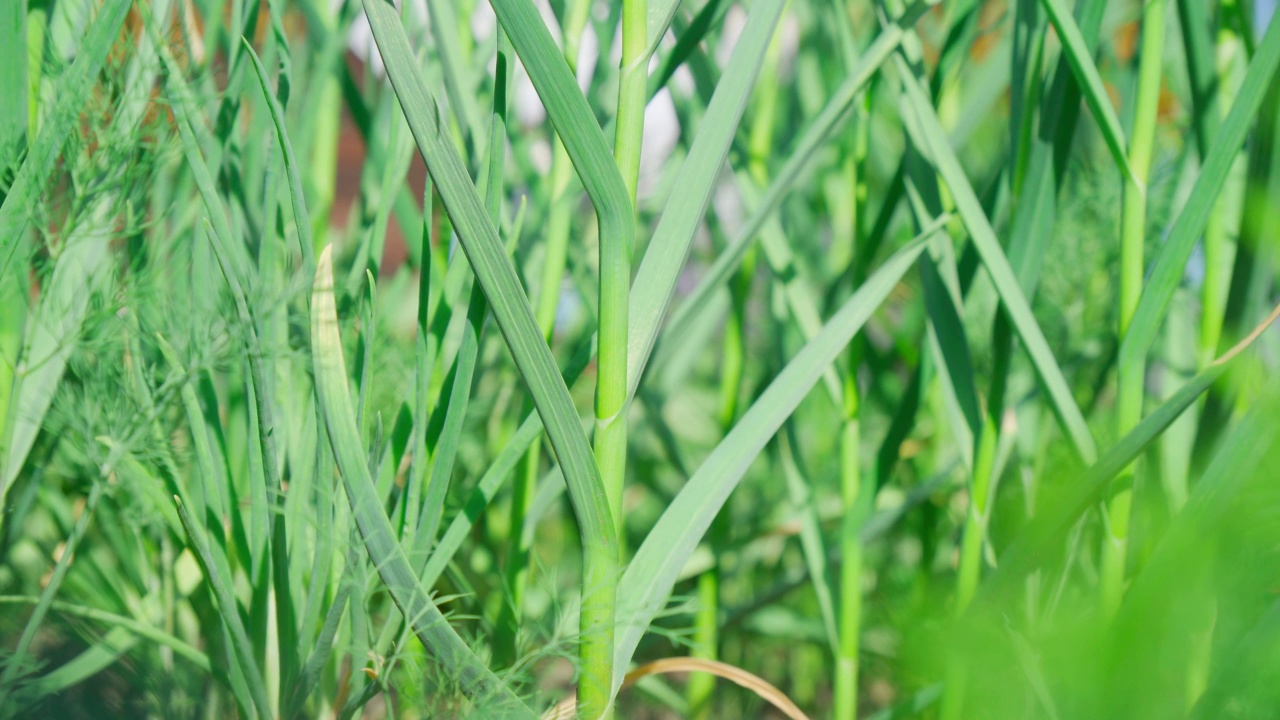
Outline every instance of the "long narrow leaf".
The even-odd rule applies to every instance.
[[[759,237],[760,232],[825,142],[848,116],[848,110],[865,86],[900,44],[908,28],[929,5],[918,2],[896,21],[885,27],[798,141],[755,209],[730,245],[721,252],[693,291],[673,315],[668,326],[672,336],[678,337],[697,311],[707,306],[711,297],[731,276],[747,251]],[[636,278],[635,286],[661,300],[661,313],[646,312],[638,318],[643,328],[638,336],[639,348],[633,340],[632,357],[628,364],[629,386],[634,394],[647,361],[655,351],[658,326],[670,301],[677,275],[666,266],[672,261],[662,259],[666,253],[647,252]],[[655,288],[666,288],[662,293],[646,290],[655,282],[662,282]],[[654,267],[646,273],[650,257],[654,257]],[[652,307],[649,303],[636,302],[642,308]]]
[[[1032,567],[1033,562],[1078,518],[1098,501],[1112,479],[1125,469],[1189,407],[1224,374],[1231,361],[1251,345],[1280,315],[1280,306],[1237,345],[1191,379],[1113,446],[1089,468],[1079,482],[1071,484],[1064,494],[1046,507],[1024,531],[1002,557],[998,573],[988,585],[992,587],[1013,582]]]
[[[22,362],[15,371],[8,417],[4,425],[4,452],[0,475],[0,506],[4,501],[7,491],[20,474],[53,402],[81,331],[94,292],[101,287],[104,274],[108,269],[108,239],[95,233],[76,231],[70,237],[28,322],[22,352]]]
[[[437,107],[426,87],[394,8],[382,0],[364,0],[367,16],[409,125],[442,199],[514,359],[529,388],[565,472],[584,541],[614,546],[613,521],[595,462],[566,387],[534,318],[513,266],[456,151],[438,123]]]
[[[642,260],[633,285],[629,326],[631,337],[628,362],[628,392],[634,395],[671,300],[680,271],[685,263],[697,227],[704,215],[766,53],[784,3],[774,0],[768,0],[755,6],[728,62],[735,71],[726,74],[713,95],[692,143],[650,244]],[[845,92],[850,101],[862,83],[854,83],[852,92]],[[833,123],[838,113],[831,113]]]
[[[284,111],[275,95],[271,92],[266,72],[257,54],[246,40],[242,41],[250,57],[275,129],[277,142],[281,149],[298,236],[299,243],[304,261],[304,271],[309,274],[314,272],[315,263],[313,238],[300,175],[299,164],[285,126]]]
[[[680,572],[722,506],[759,453],[847,344],[877,309],[925,247],[923,237],[905,247],[888,260],[828,322],[821,333],[794,357],[693,475],[652,528],[624,574],[618,591],[622,604],[619,613],[620,636],[615,651],[615,687],[620,686],[626,667],[652,619],[662,609]]]
[[[103,623],[105,626],[124,629],[140,638],[146,639],[173,650],[175,654],[190,661],[198,668],[207,671],[211,669],[209,657],[183,640],[135,619],[107,611],[63,601],[54,600],[50,605],[50,609],[63,614],[81,617]],[[6,595],[0,597],[0,604],[37,604],[40,598],[33,596],[22,596]]]
[[[1280,21],[1273,18],[1254,55],[1231,109],[1217,132],[1212,146],[1202,165],[1186,205],[1179,214],[1158,254],[1154,267],[1149,274],[1120,351],[1120,366],[1132,365],[1145,357],[1160,330],[1165,312],[1179,285],[1187,262],[1206,225],[1236,157],[1263,102],[1267,89],[1280,63]]]
[[[1082,414],[1033,314],[1016,276],[976,195],[947,138],[924,89],[906,62],[899,56],[898,61],[907,103],[913,108],[926,145],[923,149],[951,191],[959,213],[998,292],[1003,307],[1028,353],[1037,376],[1050,399],[1051,407],[1078,454],[1088,464],[1097,457],[1096,445]]]
[[[194,522],[180,499],[175,496],[179,515],[216,602],[218,611],[230,636],[235,659],[248,684],[253,704],[253,708],[243,708],[246,712],[251,709],[256,710],[258,717],[266,719],[272,716],[271,707],[263,677],[254,658],[254,650],[240,616],[239,604],[228,583],[231,578],[225,578],[218,570],[204,533]]]
[[[477,707],[504,717],[534,717],[531,713],[470,649],[449,624],[415,576],[384,511],[365,462],[348,387],[346,366],[341,347],[332,278],[332,246],[327,246],[319,257],[312,301],[312,345],[317,393],[331,445],[356,522],[371,560],[399,609],[425,647],[460,685],[463,691]]]
[[[645,62],[654,53],[661,42],[672,22],[681,4],[681,0],[650,0],[647,4],[646,30],[648,41],[648,47],[643,56]]]
[[[12,0],[0,6],[0,46],[5,48],[4,62],[0,64],[0,170],[4,170],[17,157],[20,141],[25,138],[28,124],[28,97],[29,91],[27,61],[27,0]]]
[[[1128,162],[1126,141],[1120,123],[1092,58],[1092,54],[1079,27],[1061,0],[1041,0],[1063,45],[1063,52],[1071,67],[1081,88],[1085,103],[1099,125],[1108,148],[1117,166],[1125,176],[1133,180],[1140,187],[1145,187],[1144,183],[1137,180]]]

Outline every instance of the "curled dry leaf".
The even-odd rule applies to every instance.
[[[808,720],[807,716],[780,690],[762,678],[738,667],[721,662],[689,657],[672,657],[658,660],[636,668],[626,674],[622,686],[624,690],[646,676],[687,672],[703,672],[725,679],[753,692],[793,720]],[[542,720],[572,720],[576,715],[576,696],[571,696],[555,706],[542,715]]]

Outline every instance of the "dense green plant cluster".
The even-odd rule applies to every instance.
[[[2,0],[0,29],[0,717],[393,717],[1272,718],[1280,714],[1280,602],[1276,599],[1280,504],[1276,313],[1280,226],[1280,27],[1273,1],[823,0]]]

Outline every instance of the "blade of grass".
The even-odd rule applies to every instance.
[[[455,149],[447,142],[438,123],[434,102],[427,90],[393,8],[379,0],[364,0],[365,8],[393,84],[421,152],[516,363],[529,388],[565,474],[580,532],[585,557],[581,655],[585,678],[607,688],[612,651],[613,624],[612,619],[618,557],[616,525],[609,496],[580,425],[571,398],[540,331],[515,272]],[[514,16],[498,12],[518,54],[524,41],[532,39],[536,54],[543,55],[552,44],[537,14],[523,3],[514,3]],[[630,204],[623,199],[625,218],[617,217],[616,208],[600,206],[610,212],[600,215],[602,227],[617,233],[601,245],[616,245],[616,237],[630,238],[631,226]],[[569,147],[569,137],[600,137],[595,121],[571,112],[561,134],[573,158],[577,151]],[[562,73],[563,59],[556,55],[533,60],[521,56],[532,77],[539,62],[556,78],[557,62]],[[605,173],[598,161],[591,164],[598,171],[592,182],[621,188],[611,157]],[[525,17],[532,12],[536,30],[511,22]],[[575,85],[568,96],[584,101]],[[626,337],[624,319],[621,340],[624,349]],[[608,691],[601,694],[607,707]],[[625,219],[625,231],[616,224]],[[626,308],[625,289],[621,308]]]
[[[344,570],[344,576],[340,582],[338,592],[326,612],[325,618],[314,644],[314,648],[301,669],[288,703],[284,707],[283,717],[296,717],[321,680],[321,674],[335,647],[334,642],[341,619],[353,590],[353,582],[345,576]]]
[[[432,374],[439,349],[439,336],[433,334],[430,321],[433,260],[431,242],[432,184],[427,178],[423,191],[424,221],[421,226],[418,301],[416,324],[414,386],[411,410],[413,423],[406,451],[410,456],[410,467],[405,488],[402,537],[405,547],[415,548],[423,493],[427,475],[429,452],[427,441]],[[410,559],[416,567],[420,560],[411,554]]]
[[[463,134],[464,141],[474,147],[482,134],[481,113],[474,99],[476,88],[468,76],[467,64],[455,30],[459,26],[451,3],[440,0],[428,0],[426,4],[430,19],[429,26],[437,48],[443,74],[447,98]]]
[[[1109,96],[1093,61],[1091,52],[1082,32],[1062,0],[1040,0],[1063,47],[1063,53],[1072,68],[1086,104],[1102,132],[1105,141],[1115,163],[1127,180],[1142,188],[1145,195],[1145,184],[1138,179],[1130,165],[1125,137]]]
[[[798,141],[753,212],[730,245],[723,251],[669,321],[667,331],[672,338],[681,336],[697,311],[708,306],[711,296],[727,281],[759,234],[820,148],[847,116],[847,111],[862,90],[900,43],[908,27],[930,6],[926,3],[917,3],[899,19],[885,27]],[[635,287],[645,294],[634,301],[638,315],[632,321],[640,327],[629,364],[629,383],[633,394],[655,349],[659,326],[666,315],[679,273],[684,263],[693,232],[701,218],[702,211],[684,207],[684,198],[697,198],[673,192],[672,200],[681,202],[681,212],[672,219],[672,239],[660,244],[669,208],[637,273]],[[683,252],[677,240],[684,238]]]
[[[771,270],[782,286],[782,291],[794,320],[806,340],[811,339],[818,333],[823,323],[813,289],[814,284],[797,261],[796,253],[792,249],[792,243],[783,230],[778,218],[772,216],[765,223],[759,235],[762,248]],[[758,202],[758,195],[752,179],[740,171],[734,174],[740,192],[748,208],[755,207]],[[842,401],[841,381],[833,368],[829,368],[824,374],[824,383],[834,406],[839,407]],[[744,254],[738,278],[755,263],[754,247]]]
[[[640,6],[643,12],[645,24],[645,40],[646,46],[640,58],[642,66],[647,67],[647,62],[661,42],[679,9],[682,0],[652,0]]]
[[[467,412],[483,326],[488,310],[483,291],[478,283],[471,287],[460,346],[441,392],[447,403],[436,407],[426,430],[424,440],[433,451],[433,462],[424,502],[416,522],[416,534],[409,555],[416,567],[419,558],[428,558],[439,527]],[[498,52],[489,142],[490,149],[485,180],[485,204],[490,220],[496,227],[500,226],[504,187],[503,182],[507,144],[507,92],[512,74],[511,51],[504,33],[499,29],[497,40]],[[379,639],[378,647],[385,647],[392,639],[389,624]],[[517,223],[507,244],[512,249],[520,231],[521,218],[517,218]]]
[[[124,629],[139,638],[146,639],[173,650],[176,654],[188,660],[200,669],[210,670],[210,662],[207,655],[181,639],[136,619],[96,608],[65,601],[53,600],[50,605],[50,609],[64,614],[84,618],[98,622],[110,627]],[[0,597],[0,604],[9,604],[34,605],[39,603],[39,597],[33,596],[5,595]]]
[[[1267,87],[1280,64],[1280,22],[1273,20],[1259,43],[1233,104],[1222,124],[1189,196],[1190,200],[1177,216],[1149,274],[1129,325],[1130,331],[1121,343],[1119,363],[1121,367],[1133,367],[1144,360],[1159,331],[1168,305],[1181,280],[1187,260],[1206,225],[1236,157],[1263,102]]]
[[[138,638],[124,628],[113,628],[80,654],[39,677],[34,683],[33,692],[40,697],[59,693],[86,680],[114,663],[123,655],[136,647]]]
[[[281,149],[300,248],[304,262],[303,271],[310,277],[314,272],[315,264],[314,245],[299,167],[286,127],[283,108],[278,98],[271,92],[266,72],[258,56],[246,39],[242,38],[242,42],[251,60],[275,129],[277,143]]]
[[[634,395],[655,345],[659,329],[672,299],[680,272],[686,261],[696,230],[704,215],[766,53],[784,3],[772,0],[754,8],[728,62],[736,71],[725,75],[713,94],[652,239],[637,271],[633,292],[629,325],[631,334],[628,364],[628,393]],[[841,97],[848,96],[850,103],[862,83],[846,81]],[[843,108],[823,115],[834,126]],[[780,177],[773,185],[785,188],[790,186]],[[796,163],[791,181],[803,165],[802,161]],[[810,155],[821,139],[811,142]],[[765,213],[766,201],[758,212]],[[722,283],[730,273],[723,272]]]
[[[748,305],[756,269],[754,248],[730,284],[731,303],[722,338],[718,421],[722,433],[727,433],[737,419],[745,369],[748,360],[747,327]],[[758,81],[753,90],[752,119],[749,136],[747,165],[751,180],[738,173],[739,183],[749,187],[752,179],[761,184],[766,184],[779,95],[778,79],[781,51],[781,39],[776,27],[780,18],[778,11],[768,6],[759,6],[753,16],[764,14],[761,24],[767,23],[772,31],[760,65]],[[718,549],[724,545],[727,517],[723,512],[712,523],[708,539],[716,558],[710,569],[698,577],[699,604],[694,621],[695,629],[691,655],[712,662],[719,658],[720,646],[719,630],[721,574]],[[791,311],[810,337],[821,323],[807,288],[802,287],[804,279],[793,264],[790,250],[776,224],[771,223],[765,235],[766,251],[775,274],[781,281],[791,302]],[[690,678],[686,688],[689,716],[698,720],[711,717],[715,678],[700,674]],[[743,33],[738,42],[748,41],[747,47],[737,46],[734,51],[751,51],[759,58],[758,40]],[[732,127],[712,124],[712,128],[723,129],[725,142],[733,138]],[[812,542],[803,545],[807,557],[815,550]],[[834,372],[825,374],[830,386],[835,383]],[[828,593],[826,610],[831,610]],[[718,86],[712,100],[721,93]]]
[[[561,303],[576,193],[570,194],[572,165],[561,141],[556,137],[553,142],[549,200],[550,206],[542,270],[535,313],[545,341],[551,346],[554,338],[557,312]],[[529,447],[516,479],[511,507],[511,529],[506,559],[506,584],[511,593],[511,600],[503,605],[495,657],[501,664],[510,665],[515,661],[516,643],[516,619],[523,607],[529,572],[529,547],[522,540],[524,533],[518,530],[524,526],[530,502],[536,491],[537,478],[541,468],[542,444],[534,442]],[[532,401],[526,399],[524,413],[528,417],[533,410]],[[576,57],[569,60],[572,69],[576,63]],[[587,4],[581,0],[576,0],[579,5]]]
[[[1097,456],[1096,445],[1081,412],[1037,322],[989,221],[935,114],[927,95],[912,71],[901,57],[896,57],[907,102],[913,108],[926,143],[924,150],[950,190],[959,213],[999,294],[1002,304],[1032,362],[1033,367],[1050,400],[1050,405],[1077,453],[1085,461],[1091,463]]]
[[[207,526],[212,528],[219,546],[225,549],[226,541],[222,528],[226,515],[221,496],[216,487],[218,477],[208,430],[193,381],[183,382],[180,391],[180,396],[192,439],[199,482]],[[171,372],[186,372],[177,354],[161,334],[156,335],[157,344],[169,365]]]
[[[203,226],[232,295],[244,336],[244,347],[249,367],[255,405],[258,447],[269,510],[265,517],[265,527],[258,527],[255,536],[270,538],[271,570],[276,635],[271,640],[286,651],[279,654],[280,688],[291,687],[297,671],[298,628],[289,575],[289,561],[283,496],[279,465],[281,457],[277,450],[272,391],[263,361],[264,355],[258,325],[245,292],[248,277],[243,256],[243,246],[236,244],[224,205],[215,187],[201,148],[200,136],[206,133],[193,118],[195,105],[190,90],[170,52],[159,39],[154,17],[144,13],[147,28],[160,50],[160,57],[168,72],[168,87],[172,100],[171,104],[186,160],[208,211]],[[250,48],[256,69],[262,68]]]
[[[539,95],[597,213],[599,236],[599,314],[595,446],[595,456],[620,548],[623,524],[621,498],[625,478],[628,340],[628,298],[631,281],[631,259],[634,229],[632,194],[610,152],[592,112],[548,30],[530,0],[490,0],[491,5]],[[583,688],[588,695],[607,686],[611,672],[589,666],[593,681]],[[607,697],[583,697],[582,710],[589,715],[608,708]],[[645,77],[643,61],[636,70],[635,84],[642,123]],[[612,652],[602,654],[595,662],[607,663]],[[638,164],[638,138],[634,138],[636,156]],[[642,7],[643,0],[626,0]],[[636,51],[632,42],[623,51]],[[611,633],[612,622],[601,622],[608,627]]]
[[[440,337],[432,332],[430,321],[433,260],[431,243],[432,183],[427,179],[424,185],[423,197],[424,219],[421,227],[418,302],[416,321],[414,390],[411,409],[413,422],[407,451],[411,457],[409,473],[406,483],[402,522],[404,526],[402,537],[405,547],[415,548],[422,495],[427,475],[429,453],[427,438],[430,415],[429,409],[432,375],[439,349]],[[421,560],[411,554],[410,559],[416,569]]]
[[[1153,442],[1225,372],[1233,360],[1241,354],[1280,317],[1280,306],[1238,344],[1190,380],[1139,423],[1084,472],[1079,481],[1071,484],[1053,503],[1046,503],[1033,521],[1019,535],[1001,557],[998,569],[982,592],[998,595],[997,587],[1007,588],[1032,569],[1035,562],[1053,546],[1074,522],[1097,502],[1109,483],[1125,469]]]
[[[676,29],[679,36],[675,46],[664,58],[658,70],[649,77],[649,93],[651,97],[666,86],[676,71],[698,48],[712,27],[718,27],[730,4],[724,0],[708,0],[684,30]],[[662,36],[653,34],[659,30],[651,24],[649,28],[651,53],[660,44]],[[661,3],[651,2],[649,6],[651,11]]]
[[[277,636],[272,640],[287,651],[279,655],[281,680],[280,688],[291,686],[297,671],[294,650],[298,645],[296,617],[288,573],[289,563],[286,522],[283,510],[283,494],[276,441],[276,426],[273,420],[273,397],[263,363],[263,352],[256,320],[251,311],[240,280],[231,259],[227,239],[217,236],[212,223],[205,219],[204,226],[208,239],[212,242],[217,260],[231,290],[245,337],[244,343],[250,369],[251,393],[254,403],[258,448],[261,460],[268,512],[265,518],[265,527],[258,528],[258,537],[270,538],[272,588],[274,592],[275,619]]]
[[[631,99],[620,103],[616,165],[612,162],[598,125],[574,78],[532,3],[525,0],[491,0],[490,4],[520,58],[597,213],[599,236],[598,347],[594,445],[595,468],[605,494],[613,524],[613,550],[620,553],[623,535],[622,494],[626,472],[627,430],[627,309],[634,227],[633,202],[645,97],[645,62],[631,63],[631,58],[643,44],[644,0],[627,0],[624,6],[623,78],[619,97]],[[581,713],[588,717],[612,718],[610,685],[616,582],[621,556],[595,570],[593,559],[585,564],[581,621],[584,639],[580,648],[583,681],[579,685]]]
[[[28,319],[20,362],[15,370],[3,436],[3,471],[0,475],[0,506],[7,492],[22,471],[56,395],[68,363],[76,347],[93,295],[103,287],[108,267],[108,238],[83,225],[65,239],[62,252],[32,314]],[[102,214],[109,211],[109,202],[100,201],[94,220],[107,220]]]
[[[444,424],[438,438],[423,510],[418,526],[421,531],[419,545],[424,554],[437,533],[467,410],[484,321],[488,313],[484,292],[478,282],[471,288],[461,346],[457,354],[451,379],[445,382],[450,391],[444,417]],[[490,118],[489,159],[486,178],[485,203],[489,219],[495,228],[500,226],[506,149],[506,91],[511,59],[500,29],[499,51],[493,111]]]
[[[228,583],[229,579],[222,576],[218,569],[204,533],[194,522],[179,497],[174,496],[178,512],[199,564],[214,597],[225,628],[230,635],[231,645],[235,660],[248,685],[253,705],[241,709],[248,714],[256,713],[259,718],[271,718],[271,707],[263,677],[254,658],[254,651],[240,616],[239,605]]]
[[[916,240],[891,257],[831,319],[821,333],[786,366],[701,466],[649,532],[623,576],[618,595],[626,600],[618,615],[622,634],[616,648],[614,685],[620,686],[628,662],[653,618],[666,602],[676,578],[726,499],[761,450],[837,356],[880,304],[924,249],[924,239]]]
[[[316,379],[316,388],[331,443],[356,522],[371,560],[395,602],[423,645],[460,684],[465,694],[477,707],[504,717],[533,717],[532,713],[471,651],[444,618],[414,574],[376,494],[360,443],[347,382],[347,373],[342,353],[333,290],[331,246],[327,246],[319,257],[312,301],[312,348]]]
[[[452,521],[419,574],[426,586],[431,587],[439,579],[486,508],[527,449],[540,437],[543,427],[537,412],[528,415],[505,447],[492,461],[468,498],[462,509]],[[564,372],[564,381],[571,386],[587,367],[592,355],[589,345],[575,355]]]
[[[966,467],[973,473],[977,442],[982,435],[983,415],[977,398],[972,357],[962,315],[963,303],[951,240],[945,235],[935,234],[930,243],[929,252],[922,256],[920,266],[928,326],[929,345],[937,359],[948,402],[958,420],[952,423],[952,430],[960,444],[960,452]],[[927,226],[942,214],[942,202],[935,178],[917,150],[923,142],[922,133],[910,119],[910,113],[904,113],[904,123],[914,144],[909,151],[906,190],[918,228]]]

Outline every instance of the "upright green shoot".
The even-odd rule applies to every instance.
[[[648,99],[647,89],[649,50],[647,0],[622,0],[622,40],[614,153],[618,166],[633,202],[636,196],[641,154],[645,107]]]
[[[863,358],[863,339],[855,336],[847,353],[847,364],[842,373],[843,415],[839,446],[840,493],[843,515],[840,530],[841,563],[839,580],[838,643],[835,661],[833,711],[835,717],[856,717],[859,679],[859,655],[862,609],[863,548],[860,533],[863,510],[875,490],[862,487],[861,452],[863,402],[858,377]],[[852,195],[846,198],[852,208],[848,228],[842,232],[850,244],[851,270],[855,287],[864,282],[871,260],[868,254],[865,216],[867,204],[867,165],[870,131],[870,100],[873,94],[869,88],[856,108],[851,130],[853,138],[845,171],[847,179],[845,190]]]
[[[1153,154],[1162,72],[1162,62],[1166,0],[1152,0],[1144,10],[1134,123],[1127,155],[1131,172],[1125,176],[1121,221],[1121,254],[1118,333],[1122,340],[1127,336],[1142,292],[1144,271],[1144,244],[1146,235],[1147,183]],[[1129,468],[1118,480],[1106,510],[1106,534],[1102,553],[1100,586],[1102,612],[1110,618],[1118,608],[1123,592],[1133,488],[1133,469]],[[1129,362],[1123,362],[1118,366],[1117,436],[1122,437],[1137,425],[1142,416],[1146,364],[1144,358],[1136,358]]]
[[[625,546],[625,521],[622,511],[622,492],[625,481],[627,444],[627,379],[628,297],[630,288],[632,243],[629,235],[624,245],[615,238],[604,238],[602,233],[600,248],[598,375],[595,403],[596,427],[594,438],[595,457],[610,500],[616,526],[620,554]],[[635,206],[643,132],[644,109],[647,102],[647,0],[623,0],[622,19],[622,48],[614,155],[631,207]]]

